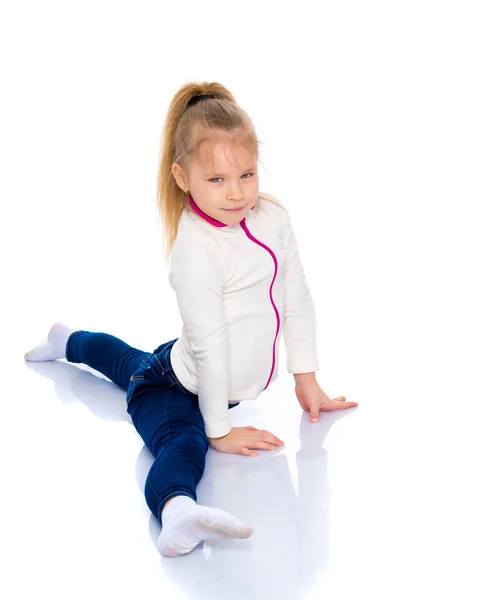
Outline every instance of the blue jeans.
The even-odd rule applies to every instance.
[[[151,353],[135,349],[116,337],[105,333],[80,330],[73,332],[67,340],[65,354],[68,362],[85,364],[100,372],[117,385],[126,391],[126,408],[136,429],[149,450],[155,458],[147,477],[144,490],[146,503],[161,525],[161,513],[166,502],[177,495],[186,495],[197,501],[196,488],[204,472],[206,455],[209,445],[198,401],[198,396],[189,391],[179,382],[171,365],[170,354],[173,345],[177,338],[162,344]],[[230,409],[239,404],[229,404]]]

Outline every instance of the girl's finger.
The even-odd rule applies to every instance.
[[[265,450],[276,450],[277,448],[275,445],[267,442],[263,442],[259,441],[261,442],[257,442],[255,448]]]
[[[331,401],[331,403],[327,405],[322,406],[320,410],[324,411],[341,410],[353,407],[358,406],[358,403],[354,402],[353,402]]]
[[[352,407],[354,407],[358,405],[358,403],[354,402],[339,402],[336,406],[336,408],[341,409],[346,409]]]

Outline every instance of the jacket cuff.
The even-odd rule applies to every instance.
[[[225,424],[205,425],[205,430],[207,438],[216,438],[223,437],[230,433],[232,427],[230,423]]]

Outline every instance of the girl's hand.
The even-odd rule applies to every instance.
[[[247,456],[255,456],[258,454],[252,449],[275,450],[279,446],[285,445],[282,441],[271,433],[265,430],[259,430],[251,426],[246,427],[233,427],[229,434],[221,438],[208,438],[211,447],[219,452],[230,453],[235,453]]]
[[[331,400],[324,392],[316,381],[312,381],[307,383],[299,384],[295,385],[295,392],[302,409],[310,412],[310,418],[311,422],[317,422],[319,419],[319,411],[329,411],[346,409],[352,407],[358,406],[358,402],[345,402],[345,396],[337,397]]]

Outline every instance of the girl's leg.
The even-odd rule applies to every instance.
[[[139,368],[142,359],[148,357],[152,354],[133,348],[120,339],[109,334],[98,332],[92,332],[81,330],[73,330],[66,325],[58,322],[51,327],[46,339],[24,355],[25,359],[31,361],[45,361],[66,358],[68,362],[77,363],[83,363],[102,373],[120,387],[127,390],[133,373]]]
[[[129,385],[132,374],[139,368],[141,361],[152,354],[132,347],[117,337],[106,333],[76,330],[68,338],[65,350],[65,357],[68,362],[85,364],[102,373],[117,385],[126,391]]]
[[[209,445],[204,428],[204,422],[199,408],[197,396],[193,394],[185,394],[177,389],[150,386],[145,382],[135,390],[135,397],[127,406],[134,425],[155,459],[145,482],[145,498],[148,506],[163,527],[157,545],[161,553],[167,556],[178,556],[191,551],[203,540],[214,537],[225,539],[250,537],[252,530],[246,523],[222,510],[196,504],[196,488],[204,472],[206,455]]]
[[[197,397],[193,394],[186,395],[174,388],[144,386],[136,389],[134,399],[130,402],[128,409],[135,427],[155,459],[145,483],[145,495],[148,506],[162,525],[162,511],[166,502],[176,495],[188,496],[196,502],[196,488],[204,472],[206,455],[209,445],[204,428],[204,422],[200,412]]]

